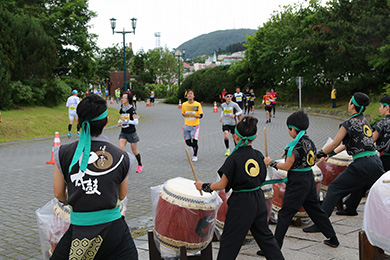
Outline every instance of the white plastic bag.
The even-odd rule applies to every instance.
[[[390,251],[390,183],[384,183],[383,180],[390,181],[390,171],[388,171],[379,178],[374,184],[371,188],[365,205],[363,221],[363,229],[365,232],[370,243],[375,246],[387,251]]]

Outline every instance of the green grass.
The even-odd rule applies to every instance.
[[[0,124],[0,143],[16,141],[30,139],[54,136],[54,133],[57,132],[61,135],[67,134],[67,129],[69,122],[68,113],[68,109],[63,102],[63,104],[52,108],[44,107],[26,107],[14,110],[1,112],[1,117],[2,121]],[[118,111],[113,108],[109,108],[108,112],[109,117],[114,119],[109,121],[107,126],[116,125],[118,115]],[[76,133],[75,122],[71,132]]]

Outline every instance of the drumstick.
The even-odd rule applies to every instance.
[[[267,140],[266,135],[266,127],[264,127],[264,139],[265,153],[265,157],[268,157]],[[267,174],[269,171],[269,175],[272,180],[273,178],[273,174],[272,170],[268,165],[267,170]]]
[[[266,127],[264,127],[264,139],[265,153],[265,157],[268,157],[267,143],[266,132]]]
[[[193,166],[193,163],[192,162],[188,151],[186,147],[185,149],[187,156],[189,162],[195,179],[195,181],[198,181],[195,170]],[[203,196],[203,193],[201,189],[200,192],[199,190],[201,196]]]
[[[386,183],[390,183],[390,180],[384,180],[381,182]]]

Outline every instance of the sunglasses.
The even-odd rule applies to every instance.
[[[230,98],[234,96],[230,95],[226,95],[225,97],[226,97]]]

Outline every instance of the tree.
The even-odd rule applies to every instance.
[[[185,78],[182,85],[178,91],[178,98],[180,99],[184,96],[185,90],[191,89],[195,90],[196,98],[199,101],[211,103],[215,101],[219,100],[219,95],[223,88],[233,92],[235,87],[234,77],[230,74],[228,72],[230,66],[218,66],[216,67],[199,70]]]

